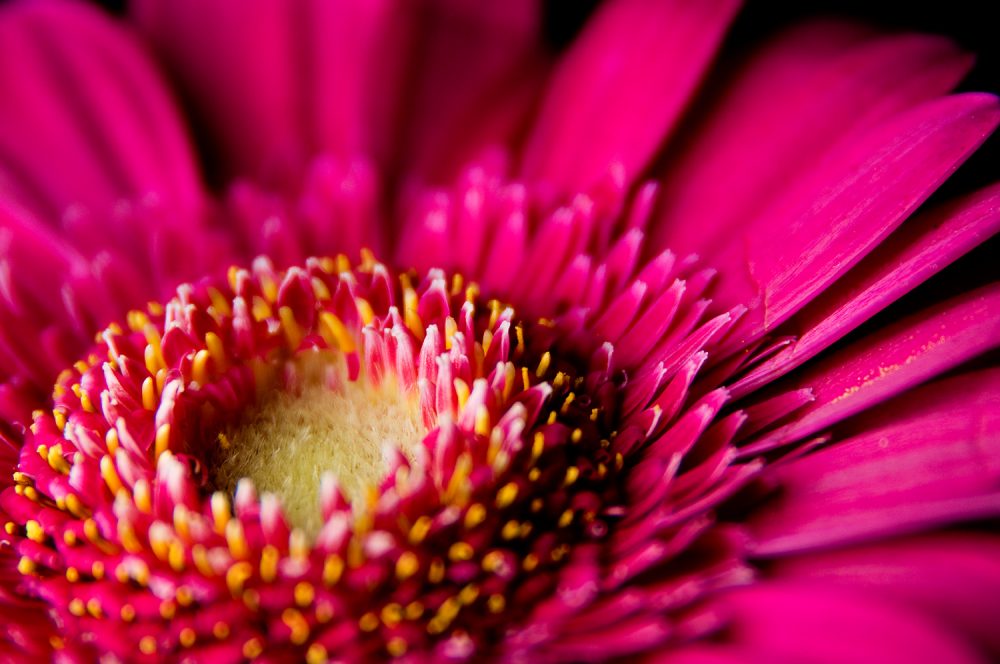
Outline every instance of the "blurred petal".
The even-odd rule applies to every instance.
[[[803,178],[838,140],[917,104],[949,92],[969,69],[972,59],[944,38],[926,35],[866,36],[859,27],[820,20],[791,28],[755,55],[711,106],[700,128],[688,139],[684,152],[668,166],[658,223],[654,224],[654,246],[668,246],[679,253],[695,252],[705,255],[719,251],[748,220],[760,213],[792,183]]]
[[[98,279],[93,264],[61,240],[58,235],[22,210],[0,205],[0,377],[20,376],[34,382],[40,389],[48,389],[57,372],[67,366],[92,338],[93,331],[110,320],[117,310],[108,291],[117,287],[131,288],[136,284],[105,283]]]
[[[263,175],[286,183],[313,156],[323,151],[346,159],[373,152],[381,156],[395,141],[395,118],[404,85],[404,54],[410,49],[411,3],[386,0],[364,2],[309,0],[300,3],[281,0],[139,0],[132,5],[135,19],[153,42],[192,103],[226,174]]]
[[[514,0],[498,3],[472,3],[461,0],[428,0],[424,5],[418,62],[412,83],[414,96],[404,119],[406,147],[401,155],[406,178],[423,177],[435,183],[449,182],[468,163],[481,157],[483,149],[508,145],[524,131],[530,113],[534,109],[549,67],[541,36],[542,11],[539,0]]]
[[[200,201],[200,187],[188,140],[164,86],[147,55],[125,30],[83,3],[51,1],[11,4],[0,9],[0,89],[18,92],[6,95],[0,109],[0,194],[11,196],[48,218],[58,219],[67,207],[78,204],[102,213],[122,197],[154,193],[183,208]]]
[[[751,653],[745,650],[728,646],[704,645],[696,645],[670,652],[659,653],[641,661],[651,664],[764,664],[775,661],[767,658],[763,655]]]
[[[629,180],[637,177],[674,126],[711,61],[739,5],[738,0],[713,0],[706,2],[643,0],[619,0],[603,4],[558,66],[549,84],[538,118],[525,147],[522,175],[527,179],[547,182],[562,192],[585,190],[604,176],[613,163],[621,163]]]
[[[975,533],[942,533],[912,537],[850,549],[790,558],[778,562],[773,571],[777,577],[840,586],[879,595],[921,610],[940,622],[966,634],[985,646],[994,658],[1000,657],[1000,633],[996,629],[996,618],[1000,613],[1000,539],[994,535]]]
[[[848,661],[857,664],[971,664],[985,661],[954,634],[914,612],[875,599],[826,588],[819,585],[766,582],[726,594],[717,603],[717,609],[731,619],[724,640],[753,656],[772,662],[794,662],[800,664],[841,664]]]

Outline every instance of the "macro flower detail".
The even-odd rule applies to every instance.
[[[901,310],[895,303],[1000,230],[1000,184],[943,202],[929,198],[1000,125],[1000,103],[989,93],[953,93],[972,60],[946,39],[823,19],[788,28],[720,74],[711,69],[739,3],[632,0],[605,1],[565,52],[550,53],[540,37],[541,9],[531,0],[481,6],[456,0],[254,2],[137,0],[117,19],[79,1],[26,0],[0,6],[0,88],[14,91],[0,116],[0,661],[332,662],[337,661],[984,662],[1000,656],[994,618],[1000,610],[1000,459],[999,285],[988,283]]]
[[[355,659],[429,651],[453,657],[498,651],[510,656],[599,619],[587,609],[675,551],[708,549],[664,585],[729,585],[750,575],[727,528],[714,528],[698,514],[739,487],[761,467],[755,462],[731,468],[731,440],[744,416],[738,413],[708,428],[726,399],[725,389],[709,392],[687,413],[682,408],[711,338],[724,332],[732,318],[728,313],[706,321],[669,253],[652,264],[589,322],[607,337],[633,337],[635,345],[618,361],[612,344],[579,331],[580,318],[523,321],[497,299],[477,306],[479,287],[438,271],[395,278],[369,255],[353,271],[346,257],[319,259],[280,274],[263,258],[250,270],[231,269],[226,285],[183,286],[171,302],[128,313],[126,330],[116,324],[101,332],[101,345],[57,380],[51,412],[36,412],[5,505],[8,535],[23,535],[18,564],[29,592],[50,599],[67,634],[125,658],[136,643],[142,655],[197,653],[204,642],[228,641],[228,656],[257,656],[265,651],[319,661],[330,655]],[[674,337],[655,373],[626,386],[622,369],[650,351],[651,325]],[[632,619],[630,650],[662,639],[670,630],[647,609]],[[632,320],[620,310],[651,285],[658,305]],[[659,514],[653,540],[640,519],[653,510]],[[535,603],[542,602],[529,626],[510,632]],[[640,452],[645,459],[640,473],[622,474]],[[108,618],[123,620],[125,631],[101,631]],[[280,424],[304,405],[290,432]],[[681,611],[687,602],[673,601],[656,609]],[[688,311],[677,327],[670,311]],[[560,646],[568,657],[580,643]],[[333,420],[321,429],[323,408]],[[381,421],[376,437],[364,432]]]

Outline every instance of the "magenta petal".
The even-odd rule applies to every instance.
[[[886,306],[1000,230],[1000,185],[995,185],[907,222],[903,230],[893,235],[870,254],[855,268],[819,296],[790,322],[792,328],[804,331],[794,343],[741,378],[732,388],[734,395],[742,395],[790,371],[839,339]]]
[[[1000,657],[1000,633],[996,628],[996,619],[1000,614],[1000,539],[992,535],[973,533],[941,533],[900,539],[868,546],[791,558],[778,562],[773,571],[777,577],[840,586],[876,593],[925,612],[936,620],[966,634],[987,648],[994,658]]]
[[[911,35],[881,37],[832,21],[795,30],[736,75],[735,92],[705,90],[723,109],[689,122],[692,132],[661,151],[698,89],[741,0],[607,0],[578,42],[560,55],[539,51],[543,0],[130,0],[134,20],[179,85],[217,189],[202,191],[183,128],[149,58],[87,0],[0,0],[0,89],[12,96],[0,120],[0,468],[0,661],[208,661],[664,661],[684,664],[977,662],[979,645],[999,653],[1000,539],[991,533],[1000,514],[1000,368],[975,373],[970,362],[1000,345],[1000,283],[949,301],[845,346],[778,384],[773,379],[815,355],[997,229],[1000,185],[894,233],[1000,122],[1000,104],[990,94],[943,96],[967,70],[970,59],[947,40]],[[381,480],[361,497],[324,473],[317,502],[325,524],[310,537],[263,478],[224,482],[216,466],[257,434],[256,414],[288,420],[284,401],[326,386],[351,403],[342,433],[384,437]],[[425,427],[383,435],[365,413],[421,416]],[[638,184],[661,159],[673,161],[676,177]],[[165,306],[148,299],[181,283]],[[676,233],[677,255],[659,243]],[[544,91],[550,60],[563,56]],[[394,251],[391,268],[374,256]]]
[[[73,329],[87,342],[100,324],[116,314],[118,307],[109,296],[109,290],[117,285],[96,280],[96,265],[63,241],[59,235],[22,210],[0,206],[0,310],[25,319],[32,318],[41,323]],[[148,284],[135,283],[130,285],[138,288],[149,296]],[[73,302],[82,308],[71,308]],[[11,329],[16,334],[24,330]]]
[[[642,661],[650,664],[773,664],[774,660],[768,659],[764,656],[729,646],[697,644],[681,648],[676,650],[657,654]]]
[[[890,603],[817,585],[767,582],[725,594],[715,604],[717,610],[730,618],[725,640],[740,649],[771,662],[807,662],[811,664],[930,664],[971,664],[985,661],[955,635],[916,613]]]
[[[182,207],[195,206],[201,197],[196,167],[186,133],[161,80],[144,50],[120,27],[80,2],[15,3],[0,10],[0,89],[18,92],[4,96],[0,117],[0,190],[41,214],[58,219],[66,208],[77,203],[103,214],[121,197],[155,193]]]
[[[21,375],[47,391],[59,370],[65,367],[90,339],[93,329],[117,313],[106,285],[96,278],[94,265],[62,241],[60,236],[23,211],[0,206],[0,376]],[[71,349],[64,346],[69,336],[75,337],[76,345]]]
[[[311,153],[323,152],[354,157],[357,152],[375,160],[387,160],[396,148],[401,118],[406,112],[403,96],[410,67],[407,57],[413,47],[414,20],[412,4],[395,0],[371,0],[364,2],[308,0],[295,3],[280,3],[280,11],[290,15],[292,32],[285,36],[291,40],[291,48],[286,54],[264,53],[262,57],[283,58],[284,75],[290,75],[300,104],[297,117],[288,118],[293,124],[283,130],[301,132],[299,138]],[[249,90],[252,102],[271,92],[266,88],[253,87]],[[241,68],[247,67],[245,51],[230,52]],[[194,20],[198,20],[204,1],[194,5]],[[254,70],[243,69],[244,73],[254,74]]]
[[[749,406],[745,408],[747,422],[740,430],[741,437],[746,437],[786,417],[816,399],[811,388],[802,388],[786,392],[782,392],[775,396]]]
[[[706,255],[716,252],[751,218],[757,215],[795,181],[811,171],[837,140],[912,106],[950,91],[967,71],[972,59],[944,38],[925,35],[866,36],[859,27],[823,21],[796,26],[775,39],[741,69],[681,155],[668,167],[653,246],[669,246],[680,253],[697,252]]]
[[[613,163],[623,164],[628,179],[636,178],[673,126],[704,73],[738,7],[738,0],[713,0],[706,2],[686,2],[682,0],[627,0],[604,4],[556,69],[537,120],[524,151],[523,175],[528,179],[544,181],[563,191],[588,189],[606,173]]]
[[[713,262],[729,267],[720,279],[714,295],[722,303],[745,302],[751,308],[734,329],[727,349],[732,350],[745,346],[792,315],[880,243],[978,147],[1000,122],[1000,106],[994,96],[971,93],[934,100],[897,116],[859,138],[849,138],[763,215],[747,223],[740,238],[732,238],[726,249],[713,256]]]
[[[781,488],[781,493],[749,518],[751,550],[762,556],[776,556],[859,541],[1000,514],[1000,369],[943,380],[909,393],[884,407],[885,413],[874,413],[872,424],[853,437],[809,455],[772,468],[764,479]]]
[[[404,3],[387,0],[368,2],[263,0],[252,5],[232,0],[141,0],[133,5],[133,14],[173,71],[222,154],[222,165],[231,173],[282,179],[295,174],[311,156],[324,151],[339,157],[353,157],[363,152],[379,154],[395,141],[393,112],[397,109],[405,53],[410,47],[411,12]]]
[[[542,11],[539,0],[515,0],[497,3],[471,3],[460,0],[437,0],[425,3],[423,20],[425,28],[421,36],[418,56],[420,65],[411,84],[414,91],[403,122],[406,148],[400,151],[409,176],[421,176],[435,183],[448,183],[461,167],[479,158],[484,149],[509,144],[514,135],[523,132],[550,67],[541,36]]]
[[[1000,283],[964,295],[917,314],[838,352],[804,373],[796,382],[800,387],[813,389],[814,401],[801,410],[794,421],[766,434],[754,443],[755,448],[765,449],[803,438],[850,416],[1000,345]]]
[[[300,145],[291,126],[298,94],[293,85],[293,75],[288,65],[291,54],[290,38],[292,14],[286,2],[257,2],[249,12],[237,2],[162,2],[151,0],[136,2],[131,9],[188,97],[194,100],[195,109],[213,137],[213,148],[221,149],[225,166],[255,175],[266,159],[290,161],[302,158]]]
[[[570,638],[547,647],[549,658],[553,661],[580,662],[601,662],[629,656],[653,648],[664,641],[670,635],[670,626],[662,617],[653,615],[641,615],[607,625],[602,629],[582,634],[575,634]]]

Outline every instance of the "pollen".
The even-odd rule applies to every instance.
[[[339,489],[351,504],[362,508],[367,487],[379,484],[386,474],[384,451],[386,447],[397,447],[408,459],[413,457],[412,449],[426,433],[416,400],[393,384],[375,386],[362,375],[356,380],[349,380],[345,365],[332,353],[307,354],[291,367],[297,387],[293,389],[274,389],[234,428],[225,434],[230,443],[224,450],[220,446],[213,470],[216,485],[233,494],[240,478],[250,478],[260,493],[272,493],[280,498],[284,514],[291,524],[314,536],[323,524],[319,506],[319,492],[322,476],[329,471],[336,478]]]

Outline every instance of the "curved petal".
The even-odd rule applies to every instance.
[[[713,0],[706,2],[686,2],[682,0],[620,0],[603,4],[558,66],[549,84],[539,116],[525,146],[522,174],[528,181],[543,181],[563,192],[586,190],[602,178],[613,164],[621,163],[629,180],[639,175],[678,119],[700,81],[739,5],[738,0]]]
[[[684,150],[668,165],[653,239],[654,247],[667,246],[679,253],[712,254],[792,183],[806,174],[839,139],[915,105],[949,92],[969,69],[972,58],[942,37],[922,35],[869,36],[856,26],[828,21],[818,21],[793,27],[770,42],[737,73],[708,110],[708,115],[685,143]]]
[[[403,85],[403,53],[409,50],[412,3],[389,0],[366,2],[310,0],[302,3],[280,0],[139,0],[132,5],[133,16],[152,41],[189,98],[211,141],[210,147],[219,152],[225,174],[266,175],[282,180],[297,173],[310,157],[322,151],[349,158],[390,146],[395,139],[393,117]]]
[[[751,370],[730,388],[736,398],[772,381],[813,357],[894,301],[1000,230],[1000,183],[911,220],[868,255],[862,262],[815,299],[789,322],[789,332],[802,331],[788,347]]]
[[[51,1],[11,4],[0,8],[0,89],[18,92],[5,95],[0,110],[0,195],[12,197],[47,218],[58,219],[69,206],[78,205],[103,213],[121,198],[153,193],[184,209],[200,202],[201,191],[189,141],[162,82],[145,52],[128,32],[83,3]]]
[[[982,533],[938,533],[931,535],[911,537],[860,547],[780,560],[771,570],[778,578],[839,586],[873,593],[918,609],[980,643],[995,658],[1000,657],[1000,634],[996,629],[996,616],[1000,615],[1000,536]]]
[[[748,521],[751,551],[760,556],[780,556],[888,536],[1000,514],[1000,370],[990,370],[937,382],[907,394],[873,413],[870,422],[857,424],[860,433],[814,453],[774,467],[765,472],[765,480],[780,488],[780,494],[753,513]]]
[[[484,151],[495,146],[507,146],[523,134],[530,114],[534,110],[549,68],[549,57],[543,47],[541,32],[542,9],[540,0],[514,0],[497,3],[472,3],[461,0],[433,0],[424,3],[421,21],[424,26],[416,56],[418,63],[411,82],[413,94],[403,121],[405,133],[401,157],[403,170],[407,177],[417,176],[436,184],[449,183],[462,167],[483,156]]]
[[[724,305],[743,301],[751,308],[730,335],[729,351],[745,347],[792,315],[852,267],[891,233],[987,138],[1000,121],[1000,105],[993,95],[970,93],[933,100],[892,118],[859,138],[848,139],[763,214],[749,221],[725,249],[711,257],[715,263],[731,268],[721,277],[714,296]]]
[[[142,295],[151,296],[150,282],[134,274],[126,274],[127,278],[105,278],[113,275],[121,277],[121,272],[101,275],[99,261],[113,270],[125,267],[120,263],[90,260],[63,242],[60,236],[23,211],[2,204],[0,208],[0,377],[16,375],[47,391],[56,373],[70,364],[91,340],[94,331],[114,318],[127,305],[120,302],[142,303]]]
[[[811,389],[813,401],[797,412],[794,421],[765,434],[754,442],[748,451],[759,451],[802,439],[887,399],[1000,345],[1000,282],[958,297],[899,322],[838,352],[807,370],[796,382],[797,389]]]

